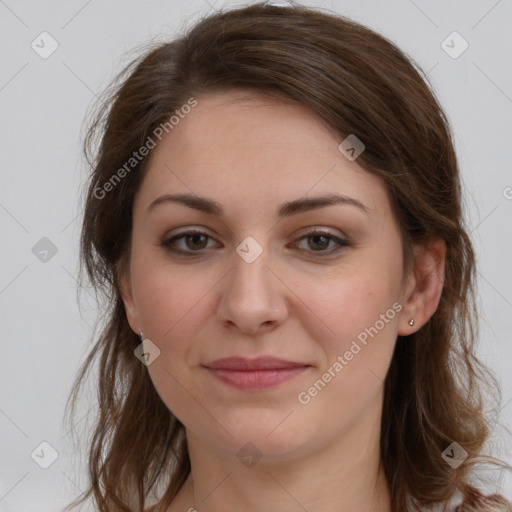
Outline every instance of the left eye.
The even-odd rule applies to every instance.
[[[351,245],[346,241],[332,235],[326,232],[319,231],[309,232],[298,240],[301,240],[305,239],[312,243],[307,244],[311,247],[316,247],[316,249],[311,252],[320,252],[329,254],[332,253],[337,252],[343,248]],[[335,242],[335,246],[330,248],[331,249],[325,251],[331,242]]]
[[[192,230],[180,234],[163,241],[161,245],[165,247],[171,252],[185,254],[197,253],[206,248],[208,239],[212,239],[209,235],[200,231]],[[343,248],[349,246],[349,242],[322,231],[313,231],[302,236],[298,240],[307,240],[310,248],[313,248],[312,252],[328,254],[334,253],[339,251]],[[176,247],[179,241],[185,241],[185,248],[181,247]],[[329,247],[330,243],[335,243],[334,247]],[[295,242],[294,246],[299,246]],[[306,251],[309,249],[301,249]]]

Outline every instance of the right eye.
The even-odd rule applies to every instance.
[[[189,230],[162,241],[161,245],[165,247],[170,251],[174,253],[183,254],[199,253],[201,251],[206,248],[207,240],[212,238],[204,232],[197,230]],[[185,243],[185,248],[181,247],[176,247],[177,243],[182,241]]]

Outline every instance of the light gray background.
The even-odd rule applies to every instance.
[[[77,368],[89,347],[95,318],[94,300],[86,295],[81,315],[76,300],[77,247],[81,215],[77,191],[85,176],[81,150],[81,129],[89,104],[132,54],[128,52],[150,38],[167,39],[202,14],[239,3],[208,0],[151,1],[91,0],[54,1],[0,0],[0,34],[3,51],[0,75],[1,150],[0,155],[0,210],[1,240],[0,297],[2,345],[0,395],[0,511],[59,511],[84,485],[85,450],[80,461],[62,422],[64,404]],[[479,355],[496,373],[503,390],[500,421],[510,428],[512,421],[511,333],[512,323],[512,245],[510,223],[512,211],[512,176],[510,169],[512,137],[511,0],[415,1],[411,0],[304,1],[308,5],[325,7],[358,20],[386,35],[414,58],[426,71],[452,123],[466,191],[469,223],[479,259],[480,308],[482,315]],[[60,453],[54,464],[45,471],[35,463],[30,454],[45,440]],[[446,53],[440,44],[455,30],[470,44],[467,50],[455,60]],[[495,454],[512,462],[512,437],[502,429],[497,429],[492,446]],[[58,49],[45,60],[30,45],[45,30],[58,42]],[[56,254],[43,263],[31,250],[42,237],[48,237],[58,249]],[[495,487],[512,500],[512,483],[508,476]]]

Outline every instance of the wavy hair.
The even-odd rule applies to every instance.
[[[342,16],[298,5],[284,7],[259,3],[206,16],[171,42],[152,43],[120,72],[96,108],[83,145],[90,172],[84,196],[84,213],[80,244],[81,282],[87,277],[103,303],[102,329],[76,377],[66,408],[73,418],[79,393],[92,366],[98,361],[97,416],[89,440],[88,489],[69,506],[75,506],[92,497],[99,512],[165,512],[191,471],[184,427],[160,399],[146,369],[133,354],[140,341],[128,323],[119,288],[119,276],[128,268],[133,199],[143,179],[148,158],[142,158],[109,190],[107,200],[99,196],[116,169],[121,169],[162,123],[191,98],[216,91],[235,90],[253,91],[308,107],[339,134],[340,140],[352,133],[367,144],[357,163],[383,180],[400,227],[406,270],[414,264],[412,247],[433,237],[442,237],[447,245],[445,283],[437,311],[418,332],[398,339],[386,379],[380,443],[381,459],[391,491],[393,512],[401,512],[445,504],[460,494],[459,512],[512,510],[510,504],[501,495],[483,496],[471,477],[481,462],[512,470],[507,463],[482,453],[496,421],[485,410],[485,392],[493,399],[502,394],[496,377],[476,356],[477,327],[475,257],[463,216],[460,176],[448,120],[420,68],[390,41],[375,32]],[[454,469],[440,455],[454,441],[469,454],[466,460]]]

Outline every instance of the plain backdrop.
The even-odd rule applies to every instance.
[[[61,1],[0,0],[0,36],[1,40],[0,103],[2,150],[0,154],[0,214],[1,236],[0,300],[2,344],[0,394],[0,512],[57,512],[85,486],[86,449],[73,446],[69,427],[63,424],[64,407],[75,373],[91,345],[96,309],[93,296],[86,292],[80,312],[76,298],[79,227],[81,219],[79,189],[86,175],[81,149],[83,123],[90,104],[133,54],[131,50],[149,39],[171,39],[200,16],[220,8],[242,4],[217,0],[130,1],[71,0]],[[396,0],[385,2],[374,0],[306,1],[302,4],[327,8],[355,19],[391,38],[426,71],[453,127],[463,177],[470,230],[478,254],[479,302],[482,319],[478,355],[492,368],[501,384],[503,393],[499,421],[510,428],[512,423],[511,331],[512,325],[512,174],[510,170],[512,138],[511,118],[512,114],[512,0]],[[512,437],[500,426],[493,435],[492,453],[512,463]],[[504,476],[495,488],[512,500],[512,481]],[[86,405],[77,413],[77,424],[84,420]],[[57,457],[47,470],[40,466]],[[95,393],[93,381],[89,391]]]

